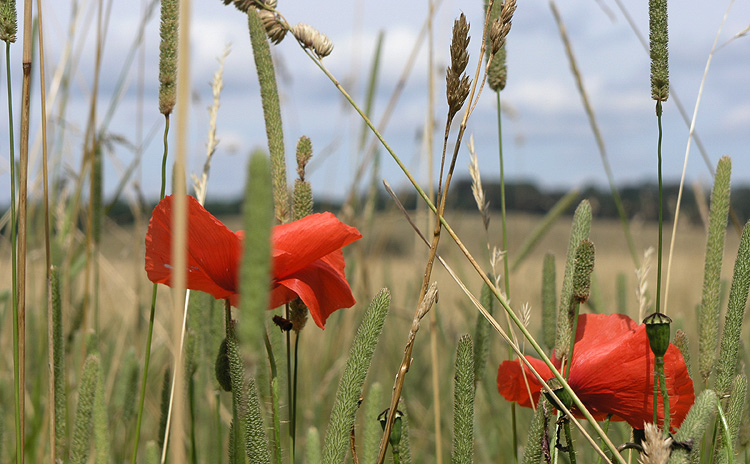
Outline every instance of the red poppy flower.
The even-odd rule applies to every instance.
[[[338,309],[352,306],[356,303],[344,273],[345,264],[341,248],[363,237],[356,229],[340,222],[331,212],[310,215],[294,222],[274,227],[272,233],[273,277],[270,300],[271,309],[286,303],[298,297],[306,304],[315,323],[323,329],[328,316]],[[229,298],[233,307],[239,303],[239,272],[244,234],[240,231],[234,233],[201,206],[195,198],[188,196],[188,233],[187,288],[208,293],[218,299]],[[167,196],[155,208],[147,231],[145,267],[151,282],[170,285],[172,268],[171,264],[171,246],[172,196]]]
[[[571,387],[596,420],[604,420],[608,414],[613,414],[612,421],[626,421],[634,428],[643,429],[645,423],[653,423],[653,375],[654,357],[651,352],[644,324],[639,325],[627,316],[619,314],[606,315],[596,314],[585,314],[579,316],[569,382]],[[681,353],[674,345],[670,344],[665,356],[665,374],[670,403],[671,426],[675,429],[679,428],[695,399],[694,388]],[[521,370],[520,360],[502,362],[498,372],[498,391],[509,401],[514,401],[523,406],[531,407],[531,402]],[[538,401],[542,386],[528,368],[524,367],[534,403]],[[553,377],[549,368],[540,360],[527,356],[530,363],[545,380]],[[664,416],[662,401],[659,396],[657,411],[660,423]],[[552,362],[559,370],[561,362],[553,353]],[[578,417],[583,417],[574,409],[573,413]]]

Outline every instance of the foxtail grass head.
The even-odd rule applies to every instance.
[[[159,80],[160,84],[159,97],[159,111],[166,116],[172,112],[176,101],[176,92],[177,50],[178,34],[179,4],[178,0],[162,0],[161,6],[160,47]]]
[[[668,31],[667,8],[667,0],[649,0],[649,32],[650,48],[651,70],[651,90],[652,98],[658,102],[663,102],[667,100],[669,95],[668,47]]]
[[[16,4],[15,0],[0,0],[0,39],[8,43],[12,43],[16,41],[17,31],[17,17]]]

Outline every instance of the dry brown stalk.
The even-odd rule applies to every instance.
[[[182,399],[185,395],[182,353],[182,337],[184,333],[186,292],[187,205],[186,192],[186,178],[185,171],[187,151],[188,118],[190,95],[190,46],[189,41],[191,4],[190,0],[180,0],[179,15],[178,63],[176,128],[177,134],[175,163],[173,172],[175,197],[173,215],[173,229],[172,258],[175,271],[172,282],[173,293],[171,342],[172,354],[174,358],[173,379],[168,418],[161,458],[161,464],[165,463],[170,433],[173,443],[170,454],[170,462],[182,464],[186,461],[184,439],[184,405]]]
[[[437,283],[433,282],[425,293],[416,312],[411,325],[403,358],[395,379],[392,398],[389,411],[396,411],[401,394],[406,373],[408,372],[412,361],[412,352],[417,331],[419,330],[421,319],[427,314],[438,299]],[[392,427],[394,414],[388,414],[388,418],[381,441],[378,462],[380,464],[384,462],[387,445]]]
[[[49,212],[48,165],[46,130],[47,115],[46,110],[46,92],[43,29],[41,0],[37,0],[37,8],[40,79],[40,91],[42,138],[42,162],[44,217],[45,262],[47,289],[48,361],[48,392],[49,432],[50,460],[51,464],[55,464],[56,457],[56,422],[55,399],[55,379],[53,337],[53,315],[51,267],[51,254]]]
[[[21,444],[25,443],[25,319],[26,260],[27,236],[28,159],[29,149],[31,66],[32,54],[32,0],[25,0],[24,7],[23,53],[22,62],[23,75],[22,88],[21,129],[20,148],[18,222],[17,251],[17,272],[18,322],[19,360],[20,416]],[[22,448],[20,456],[20,464],[24,464],[24,454]]]

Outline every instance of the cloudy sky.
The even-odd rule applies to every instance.
[[[504,149],[507,175],[512,179],[532,180],[548,187],[573,187],[592,183],[606,185],[602,163],[548,2],[537,0],[520,0],[508,41],[508,84],[502,93]],[[656,121],[650,93],[648,56],[614,0],[566,0],[558,4],[604,139],[617,184],[656,180]],[[718,44],[725,44],[713,56],[695,126],[712,166],[725,153],[733,157],[735,183],[750,183],[750,36],[727,42],[750,24],[750,1],[737,1],[728,12],[729,3],[682,0],[670,3],[670,75],[673,88],[691,118],[711,46],[726,14]],[[220,142],[212,166],[208,195],[233,198],[243,190],[248,152],[266,144],[258,87],[244,15],[217,0],[193,2],[191,40],[193,102],[190,108],[190,172],[201,171],[205,155],[212,76],[225,49],[229,46],[217,125]],[[427,1],[279,0],[278,8],[290,23],[306,22],[328,35],[336,47],[325,63],[359,103],[364,101],[364,89],[379,32],[385,39],[372,120],[379,121],[414,46],[427,13]],[[291,179],[294,146],[300,134],[312,137],[315,153],[310,176],[316,196],[341,198],[349,189],[360,158],[358,147],[362,123],[335,88],[289,37],[273,49],[279,77],[285,135]],[[81,146],[93,86],[96,27],[95,1],[78,1],[76,11],[71,10],[73,2],[47,2],[44,18],[48,97],[56,99],[50,104],[51,157],[61,161],[57,172],[69,178],[79,171]],[[132,146],[145,139],[142,163],[134,175],[147,198],[158,196],[163,118],[158,112],[158,7],[146,25],[143,46],[124,75],[124,90],[106,129],[119,140],[107,154],[105,183],[107,192],[114,191],[125,167],[136,158]],[[427,116],[428,57],[426,43],[420,50],[403,93],[384,134],[395,151],[420,180],[428,175],[423,149],[423,129]],[[149,2],[114,0],[109,17],[97,106],[99,125],[104,122]],[[470,71],[475,69],[481,35],[482,1],[444,0],[434,18],[436,101],[436,151],[440,145],[445,122],[444,78],[452,22],[462,11],[471,23]],[[485,89],[466,133],[473,134],[484,179],[496,179],[498,171],[495,93]],[[664,174],[669,181],[680,178],[689,132],[671,96],[664,109]],[[688,180],[710,183],[710,171],[694,143],[687,166]],[[647,28],[647,1],[622,1],[642,34]],[[54,94],[55,72],[64,62],[74,71],[68,92]],[[382,158],[381,175],[397,186],[404,185],[404,177],[389,157]],[[13,84],[16,95],[20,95],[21,40],[12,48]],[[0,161],[0,190],[9,191],[7,147]],[[462,149],[458,172],[467,174],[468,153]],[[8,139],[7,119],[4,115],[0,137]],[[38,96],[32,109],[38,132]],[[20,98],[14,100],[17,124]]]

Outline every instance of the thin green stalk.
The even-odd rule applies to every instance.
[[[294,403],[292,390],[293,384],[291,353],[291,334],[287,330],[286,335],[287,378],[287,397],[288,405],[290,409],[289,414],[289,424],[288,431],[291,444],[290,449],[292,463],[294,463],[295,451],[295,434],[293,418],[294,414],[293,407]],[[289,305],[288,302],[285,306],[285,317],[289,320]]]
[[[136,464],[140,435],[146,392],[146,386],[149,370],[155,313],[158,284],[153,284],[152,290],[149,321],[147,336],[143,378],[141,387],[139,405],[136,423],[136,428],[131,464]],[[164,147],[161,172],[160,201],[165,197],[166,185],[166,173],[168,154],[168,148],[169,114],[165,114],[165,127],[163,139]]]
[[[664,414],[664,421],[663,430],[669,434],[671,417],[669,400],[664,369],[664,360],[662,356],[656,360],[656,368],[658,375],[661,394],[663,402]]]
[[[606,418],[602,427],[604,432],[608,434],[608,430],[612,416],[612,414],[608,414]],[[596,464],[601,464],[601,456],[597,454],[597,459]],[[602,447],[604,447],[604,443],[602,441]]]
[[[271,343],[267,330],[264,330],[264,342],[269,362],[270,372],[271,377],[269,386],[270,388],[272,411],[274,457],[276,464],[282,464],[281,451],[281,436],[279,396],[279,382],[276,362]]]
[[[570,377],[571,370],[575,344],[575,339],[577,331],[578,320],[578,316],[580,308],[580,303],[576,301],[572,303],[574,306],[574,311],[572,327],[571,332],[571,339],[570,346],[566,362],[565,376],[565,380],[568,381]]]
[[[298,353],[300,332],[295,330],[294,366],[293,371],[292,409],[291,413],[292,431],[292,442],[293,446],[292,451],[292,462],[294,462],[294,446],[296,439],[297,397],[298,363]]]
[[[662,101],[656,101],[656,111],[658,127],[658,140],[657,145],[658,167],[658,240],[657,263],[656,305],[655,312],[662,312],[660,304],[661,300],[662,264],[663,236],[663,202],[662,157],[662,141],[663,137],[662,122]]]
[[[160,196],[160,200],[165,197],[166,183],[166,175],[168,155],[168,134],[169,130],[170,122],[169,114],[165,114],[165,126],[163,138],[163,146],[164,146],[162,162],[161,171],[161,181]]]
[[[502,249],[505,254],[503,258],[504,272],[504,285],[506,296],[510,299],[510,278],[508,254],[508,243],[506,213],[505,179],[504,174],[504,163],[502,143],[501,106],[500,92],[496,91],[497,105],[498,143],[499,164],[500,170],[500,191],[501,213],[502,241]],[[517,435],[516,404],[511,402],[512,434],[512,439],[514,462],[518,463],[518,440]],[[508,359],[512,359],[512,350],[508,346]],[[509,319],[508,321],[508,330],[512,331]]]
[[[566,444],[571,464],[576,464],[576,455],[572,440],[572,436],[570,428],[570,424],[567,420],[564,425],[564,429],[566,438]]]
[[[16,461],[21,463],[23,445],[21,441],[20,390],[20,376],[19,337],[17,329],[18,325],[18,299],[17,276],[17,238],[16,207],[15,200],[16,192],[15,181],[16,177],[15,166],[14,131],[12,104],[13,97],[11,87],[10,50],[10,42],[6,42],[6,79],[8,96],[9,126],[10,167],[11,201],[11,216],[10,220],[12,265],[12,302],[14,326],[13,335],[14,370],[14,387],[16,454]]]

